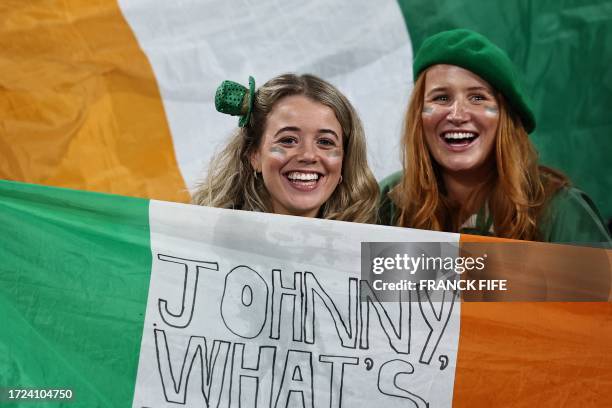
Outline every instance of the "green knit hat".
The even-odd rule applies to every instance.
[[[473,31],[465,29],[457,29],[438,33],[426,39],[414,58],[413,67],[415,82],[420,73],[430,66],[437,64],[444,64],[455,65],[466,69],[476,74],[485,80],[497,90],[502,93],[512,108],[519,116],[526,131],[530,133],[535,129],[536,123],[529,99],[524,91],[517,73],[513,64],[505,52],[483,36]]]

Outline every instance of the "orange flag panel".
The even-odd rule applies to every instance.
[[[183,202],[189,199],[185,184],[178,168],[160,95],[151,66],[115,2],[74,0],[61,2],[46,1],[38,2],[8,1],[0,4],[0,13],[3,17],[0,41],[3,56],[0,60],[0,111],[2,136],[0,140],[0,178],[27,182]]]

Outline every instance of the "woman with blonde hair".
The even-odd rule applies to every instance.
[[[206,177],[194,192],[193,202],[199,205],[367,223],[375,222],[378,187],[367,163],[365,137],[359,117],[347,98],[330,84],[313,75],[283,74],[272,79],[255,91],[254,79],[249,78],[250,89],[226,80],[218,89],[215,102],[218,111],[241,117],[238,128],[225,148],[213,158]]]
[[[379,215],[380,223],[414,228],[485,235],[517,239],[553,242],[582,242],[610,244],[610,238],[592,201],[582,192],[570,186],[567,178],[558,172],[539,165],[536,151],[527,135],[535,129],[535,118],[512,63],[505,52],[481,35],[470,30],[458,29],[439,33],[426,39],[414,59],[413,68],[415,83],[406,116],[403,137],[403,171],[390,176],[381,183],[382,200]]]

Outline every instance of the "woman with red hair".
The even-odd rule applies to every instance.
[[[535,129],[535,118],[512,63],[505,52],[481,35],[470,30],[459,29],[439,33],[426,39],[415,57],[413,68],[415,83],[407,112],[402,140],[404,170],[389,177],[381,183],[382,200],[379,215],[380,223],[414,228],[485,235],[517,239],[553,242],[579,242],[610,246],[610,238],[592,201],[581,191],[571,187],[567,178],[558,172],[538,164],[537,154],[528,134]]]

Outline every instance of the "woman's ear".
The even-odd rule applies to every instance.
[[[251,165],[254,171],[257,172],[261,172],[261,166],[259,149],[256,149],[251,152],[249,156]]]

